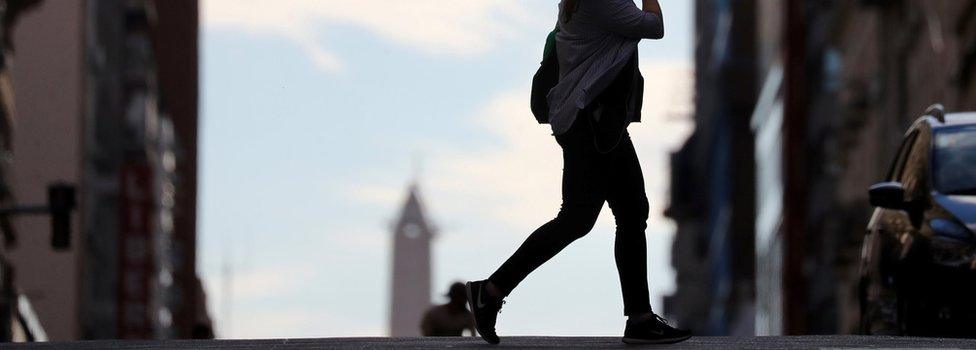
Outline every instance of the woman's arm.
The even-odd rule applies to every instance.
[[[643,10],[639,9],[632,0],[607,0],[605,1],[588,1],[581,4],[589,4],[589,10],[593,12],[598,24],[609,31],[622,36],[640,39],[661,39],[664,35],[663,15],[658,0],[643,0]]]

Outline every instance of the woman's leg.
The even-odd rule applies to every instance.
[[[609,155],[609,166],[612,171],[609,173],[608,203],[614,215],[616,224],[615,257],[620,279],[625,308],[624,313],[628,316],[651,312],[648,293],[646,240],[645,231],[649,208],[641,168],[629,134],[625,134],[619,145]]]
[[[606,197],[605,165],[604,156],[597,152],[593,144],[593,137],[585,120],[580,120],[565,134],[557,137],[563,150],[564,165],[562,183],[563,204],[556,218],[535,230],[507,261],[489,278],[490,282],[501,291],[503,295],[507,295],[530,273],[554,256],[572,242],[586,235],[594,226]]]
[[[540,227],[531,234],[509,259],[493,274],[489,277],[489,281],[504,295],[508,295],[527,275],[553,257],[572,242],[588,233],[591,229],[600,211],[600,207],[588,208],[569,209],[564,207],[556,218]]]

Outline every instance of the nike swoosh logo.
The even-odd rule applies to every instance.
[[[477,305],[478,308],[482,308],[486,306],[487,305],[483,303],[482,298],[482,288],[479,288],[478,292]]]
[[[650,330],[651,333],[658,335],[664,335],[664,332],[661,330]]]

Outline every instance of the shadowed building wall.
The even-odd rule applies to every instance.
[[[872,209],[867,202],[867,187],[882,179],[907,128],[932,103],[941,102],[951,111],[976,111],[976,90],[972,85],[976,51],[976,0],[932,0],[825,2],[807,0],[806,4],[807,32],[806,85],[809,116],[806,127],[804,147],[790,156],[806,158],[807,165],[808,206],[804,224],[807,235],[805,251],[810,252],[803,268],[809,289],[803,312],[803,332],[823,334],[857,332],[859,327],[858,270],[862,240]]]
[[[205,303],[196,269],[197,235],[196,227],[197,185],[197,150],[199,85],[198,81],[199,53],[198,47],[199,29],[199,4],[197,0],[153,0],[158,17],[152,33],[159,80],[162,113],[172,120],[175,137],[177,162],[175,170],[178,190],[175,194],[175,206],[173,212],[173,231],[174,253],[181,257],[177,266],[174,266],[174,277],[179,290],[181,302],[173,315],[179,337],[188,338],[192,336],[195,328],[209,327],[209,318],[204,307]]]
[[[704,327],[734,334],[738,317],[724,317],[718,325],[701,315],[716,311],[715,294],[755,287],[756,332],[762,335],[851,333],[859,331],[858,270],[861,243],[871,211],[865,190],[885,172],[907,127],[932,103],[943,102],[949,111],[976,111],[976,0],[920,0],[802,1],[755,0],[755,28],[734,26],[737,17],[732,1],[698,0],[696,9],[698,34],[696,53],[696,133],[673,158],[672,203],[668,213],[679,223],[673,254],[677,275],[676,295],[668,299],[668,314],[693,327]],[[755,249],[716,249],[708,215],[723,192],[701,190],[729,180],[713,180],[728,175],[708,170],[728,168],[721,148],[706,148],[715,133],[729,129],[718,120],[701,117],[734,111],[730,103],[754,105],[751,124],[755,136]],[[737,46],[726,41],[753,41],[756,46],[756,102],[747,101],[721,89],[718,63],[750,58],[722,48]],[[721,287],[721,269],[707,269],[709,263],[733,264],[754,258],[756,280],[734,279],[735,283],[755,283],[751,286]],[[800,249],[785,249],[787,221]],[[785,16],[790,3],[797,16]]]
[[[41,322],[52,340],[107,338],[191,338],[196,324],[209,323],[195,271],[196,133],[197,115],[197,2],[193,0],[162,1],[146,0],[108,1],[46,1],[22,18],[14,39],[21,44],[12,65],[19,111],[15,117],[14,177],[20,178],[13,185],[21,204],[44,203],[45,187],[57,179],[77,186],[79,206],[74,215],[72,247],[66,252],[52,252],[49,246],[50,228],[47,217],[17,218],[23,244],[11,253],[20,288],[35,304]]]
[[[701,335],[749,335],[754,331],[754,284],[755,266],[753,253],[754,231],[754,181],[753,134],[750,128],[750,119],[758,89],[756,79],[756,43],[752,41],[755,31],[755,1],[698,0],[696,4],[695,103],[695,130],[679,151],[671,156],[672,174],[671,201],[665,214],[677,222],[677,230],[672,249],[672,263],[676,270],[676,292],[665,299],[665,313],[669,318]]]
[[[77,185],[82,181],[82,148],[83,116],[85,112],[84,87],[85,65],[84,37],[81,28],[85,26],[86,9],[84,1],[44,1],[35,9],[23,15],[14,32],[16,51],[11,64],[16,110],[13,120],[13,149],[10,178],[16,204],[42,204],[47,202],[46,188],[51,182],[62,181]],[[13,219],[19,242],[18,246],[8,252],[15,270],[16,284],[32,303],[50,340],[78,339],[78,311],[79,261],[80,215],[73,215],[72,234],[73,249],[61,252],[52,251],[50,244],[51,227],[48,216],[24,216]]]

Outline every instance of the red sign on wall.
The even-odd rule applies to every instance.
[[[119,274],[118,315],[119,337],[125,339],[147,339],[152,337],[151,310],[151,291],[154,266],[153,267],[152,221],[153,205],[152,174],[148,165],[140,164],[130,164],[123,167],[120,176],[119,216],[120,220],[118,242]]]

